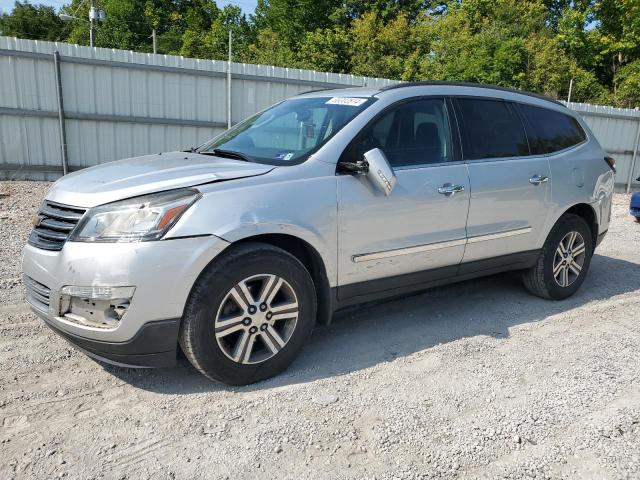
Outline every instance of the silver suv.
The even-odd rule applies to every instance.
[[[581,119],[558,102],[537,95],[493,87],[463,84],[415,83],[376,89],[357,88],[307,93],[282,102],[247,119],[206,144],[186,152],[161,153],[100,165],[63,177],[52,186],[37,215],[22,258],[28,302],[50,327],[90,355],[116,364],[147,367],[173,365],[179,344],[192,365],[209,378],[232,384],[245,384],[270,377],[286,369],[302,348],[316,322],[328,323],[336,309],[352,304],[395,296],[447,283],[512,270],[522,271],[525,288],[542,297],[557,300],[571,296],[583,283],[594,251],[609,226],[615,167]]]

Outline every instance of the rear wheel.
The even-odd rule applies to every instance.
[[[315,322],[316,310],[316,296],[312,279],[302,263],[287,252],[269,245],[257,243],[247,243],[234,248],[209,266],[199,278],[188,300],[180,331],[180,344],[185,354],[194,367],[209,378],[233,385],[244,385],[274,376],[288,367],[305,343]]]
[[[524,285],[531,293],[544,298],[559,300],[573,295],[579,288],[584,280],[588,270],[593,252],[592,233],[586,221],[577,215],[565,214],[556,224],[549,235],[534,267],[524,272],[523,277]]]

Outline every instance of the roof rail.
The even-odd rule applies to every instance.
[[[519,94],[529,96],[548,101],[564,106],[562,103],[548,96],[531,92],[504,87],[493,85],[468,82],[444,81],[414,81],[395,84],[380,88],[380,91],[386,91],[401,88],[420,86],[458,86],[489,89]]]
[[[337,90],[353,88],[363,88],[362,86],[356,85],[350,85],[346,84],[343,86],[330,86],[318,88],[298,93],[296,96],[304,95],[304,94],[320,92],[320,91]]]

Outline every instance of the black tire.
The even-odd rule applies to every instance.
[[[587,274],[594,249],[592,232],[588,224],[582,217],[572,214],[565,214],[558,221],[551,231],[547,238],[534,267],[527,270],[523,273],[523,282],[528,291],[542,298],[560,300],[567,298],[575,293],[581,286]],[[559,284],[553,274],[555,252],[560,243],[569,232],[578,232],[584,240],[585,248],[584,260],[580,272],[571,284],[564,287]]]
[[[317,309],[315,288],[311,277],[303,264],[296,258],[282,249],[267,244],[253,243],[244,243],[234,247],[210,264],[199,277],[190,294],[184,312],[180,329],[179,342],[186,357],[195,368],[210,379],[230,385],[245,385],[269,378],[283,372],[296,357],[309,337],[315,323]],[[288,341],[273,357],[256,364],[243,364],[235,362],[225,354],[215,338],[214,327],[218,310],[230,290],[244,279],[261,274],[276,275],[288,282],[295,292],[298,305],[298,315],[293,332]]]
[[[640,223],[640,216],[637,216],[636,218],[635,216],[636,222]]]

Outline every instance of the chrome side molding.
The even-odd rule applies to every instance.
[[[355,263],[383,259],[392,257],[412,254],[436,250],[446,248],[465,245],[468,243],[476,243],[531,233],[532,227],[525,227],[523,228],[501,232],[459,239],[416,246],[364,254],[353,255],[351,260]]]
[[[532,229],[531,227],[526,227],[517,229],[500,232],[491,234],[481,235],[467,238],[468,243],[474,243],[492,240],[511,237],[530,233]]]
[[[448,241],[397,249],[365,254],[361,254],[352,256],[352,261],[356,263],[387,258],[397,256],[412,254],[435,250],[457,246],[461,246],[466,244],[466,239],[459,239]]]

